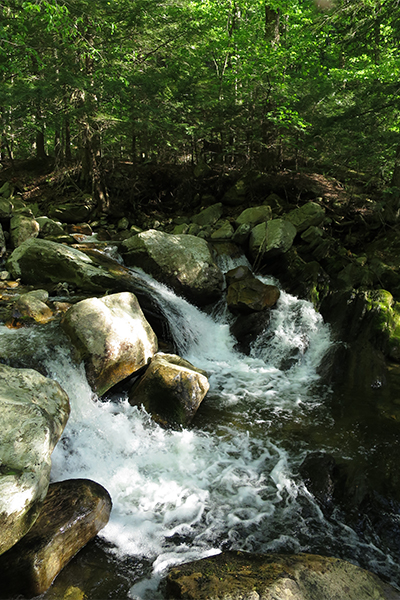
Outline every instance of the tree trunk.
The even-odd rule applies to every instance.
[[[399,144],[396,149],[394,168],[391,181],[391,187],[396,188],[397,188],[397,195],[399,195],[400,193],[400,144]]]
[[[46,152],[45,149],[45,140],[44,133],[42,129],[41,129],[36,132],[36,139],[35,143],[36,147],[36,158],[40,160],[43,160],[47,158]]]

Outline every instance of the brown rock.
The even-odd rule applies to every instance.
[[[1,598],[8,598],[12,595],[21,594],[29,598],[41,594],[48,589],[57,575],[79,550],[89,542],[108,522],[112,504],[109,494],[101,485],[86,479],[76,479],[51,484],[38,519],[28,533],[14,546],[0,557],[1,587]]]
[[[288,555],[271,554],[265,555],[231,551],[173,568],[167,577],[165,597],[169,599],[204,600],[298,600],[400,600],[400,594],[391,586],[383,582],[375,575],[350,563],[339,559],[308,554]]]
[[[177,355],[158,353],[153,358],[145,374],[132,389],[129,395],[129,402],[134,405],[143,405],[148,412],[152,414],[153,418],[164,425],[186,425],[190,423],[207,392],[210,387],[205,372],[195,367],[190,363]]]
[[[226,273],[228,287],[226,301],[231,312],[248,314],[252,312],[261,311],[267,308],[274,306],[279,298],[280,292],[276,286],[265,284],[253,276],[249,268],[245,266],[240,266]]]

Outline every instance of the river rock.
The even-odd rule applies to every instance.
[[[234,313],[248,313],[256,311],[261,311],[275,305],[280,296],[280,291],[276,286],[264,284],[252,274],[249,268],[244,266],[240,266],[226,273],[228,286],[226,299],[229,310]]]
[[[1,412],[0,429],[0,555],[7,550],[26,534],[36,519],[48,489],[51,464],[51,454],[68,420],[70,408],[68,396],[56,382],[45,377],[32,369],[16,369],[0,364],[0,408]]]
[[[112,504],[108,491],[99,484],[87,479],[75,479],[51,484],[37,520],[28,533],[13,547],[0,557],[0,570],[2,574],[1,598],[5,594],[14,595],[21,594],[29,598],[39,595],[48,589],[57,575],[78,551],[90,541],[108,522]]]
[[[155,230],[148,230],[125,240],[122,244],[126,264],[142,268],[157,279],[173,288],[175,292],[184,296],[198,305],[204,305],[219,299],[222,295],[223,281],[222,273],[215,263],[207,242],[201,238],[190,235],[174,235]]]
[[[24,215],[18,214],[11,217],[10,226],[10,238],[12,247],[16,248],[20,246],[23,242],[31,238],[36,238],[39,233],[39,225],[37,221],[33,218]]]
[[[211,240],[215,239],[218,240],[227,240],[231,239],[234,233],[234,229],[229,221],[223,221],[216,224],[217,228],[211,235]]]
[[[191,218],[191,221],[202,227],[212,227],[219,220],[223,213],[223,207],[222,203],[216,203],[204,209],[199,213],[195,215]]]
[[[28,323],[32,321],[43,324],[48,322],[53,319],[53,312],[46,303],[49,295],[46,290],[34,290],[21,295],[14,304],[13,317],[24,322]]]
[[[133,405],[142,405],[160,424],[181,425],[186,426],[191,422],[209,388],[208,380],[205,371],[198,369],[189,362],[176,355],[158,353],[152,359],[148,368],[143,376],[129,393],[129,402]]]
[[[255,312],[247,314],[239,314],[230,327],[230,333],[237,339],[236,349],[247,355],[250,354],[252,345],[256,340],[260,334],[268,328],[270,321],[270,311],[266,310]]]
[[[246,209],[237,217],[236,222],[237,225],[249,224],[251,227],[255,227],[257,225],[261,223],[266,222],[272,218],[272,208],[268,205],[262,205],[260,206],[251,207]]]
[[[321,224],[325,217],[325,208],[314,202],[308,202],[308,203],[287,213],[284,218],[289,221],[295,226],[297,231],[300,232],[304,231],[312,226],[317,226]]]
[[[172,599],[184,598],[190,600],[276,600],[400,600],[400,593],[373,574],[352,564],[340,559],[307,554],[290,555],[268,554],[264,555],[230,551],[208,558],[181,565],[172,569],[166,579],[165,598]]]
[[[284,219],[274,219],[265,223],[261,223],[253,228],[250,235],[249,248],[252,259],[255,260],[260,256],[264,256],[273,257],[287,252],[291,247],[297,232],[295,226],[290,222]]]
[[[89,194],[84,194],[83,196],[78,198],[74,201],[51,207],[49,210],[49,217],[57,221],[68,223],[81,223],[87,221],[92,214],[97,204]]]
[[[36,285],[66,283],[73,285],[82,290],[103,293],[108,289],[115,289],[115,277],[106,269],[96,264],[89,256],[74,248],[48,240],[37,238],[27,240],[14,250],[7,262],[7,267],[14,278],[20,278],[23,283]]]
[[[77,303],[68,310],[62,320],[62,326],[76,348],[79,359],[84,360],[88,381],[94,391],[99,395],[103,394],[114,385],[145,366],[157,350],[157,338],[149,324],[145,318],[135,295],[129,292],[123,292],[100,298],[90,298]]]

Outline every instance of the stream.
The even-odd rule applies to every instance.
[[[400,565],[395,551],[390,552],[375,533],[369,537],[347,526],[338,513],[326,518],[299,477],[299,466],[310,451],[324,450],[333,454],[336,459],[362,469],[377,456],[377,430],[397,444],[397,430],[385,413],[400,410],[382,389],[372,390],[373,399],[353,396],[346,406],[345,391],[328,386],[318,375],[318,367],[333,343],[330,330],[310,303],[282,292],[276,308],[272,309],[270,328],[254,342],[250,357],[238,352],[228,328],[232,318],[222,303],[206,314],[145,274],[141,274],[168,320],[179,354],[209,374],[210,389],[189,429],[166,430],[155,424],[144,410],[131,406],[123,389],[98,400],[87,383],[83,366],[74,364],[67,341],[56,324],[16,331],[0,327],[1,342],[18,356],[15,366],[32,366],[30,356],[45,367],[46,374],[59,382],[71,399],[71,417],[52,458],[52,481],[87,477],[105,486],[112,498],[113,508],[109,524],[62,572],[53,587],[41,597],[47,600],[62,597],[59,590],[82,589],[87,599],[124,598],[143,600],[162,598],[157,588],[170,566],[233,549],[257,552],[308,552],[345,558],[386,578],[400,590]],[[265,283],[277,283],[263,277]]]

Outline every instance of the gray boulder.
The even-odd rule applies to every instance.
[[[39,224],[33,217],[29,217],[22,214],[18,214],[11,217],[10,226],[10,238],[12,247],[16,248],[20,246],[22,243],[28,239],[37,237],[39,233]]]
[[[169,573],[166,583],[166,597],[170,599],[183,598],[190,600],[271,600],[400,600],[400,594],[391,586],[383,582],[374,574],[343,560],[327,557],[307,554],[289,555],[269,554],[265,555],[231,551],[175,567]]]
[[[232,226],[229,221],[222,221],[224,222],[217,223],[217,229],[212,233],[211,238],[211,239],[215,239],[226,240],[231,239],[234,233],[234,230]]]
[[[103,292],[108,289],[115,289],[115,278],[107,269],[97,265],[90,257],[78,250],[52,241],[36,238],[27,240],[14,250],[7,262],[7,268],[14,278],[20,278],[23,283],[36,285],[66,283],[71,284],[82,290],[93,292]]]
[[[239,225],[248,224],[253,227],[260,223],[266,222],[272,218],[272,208],[268,205],[262,205],[245,209],[236,219],[236,224]]]
[[[0,554],[6,551],[25,535],[37,518],[48,489],[51,465],[51,454],[64,429],[68,419],[70,409],[68,396],[56,382],[45,377],[31,369],[16,369],[0,364],[0,409],[1,413],[0,432]]]
[[[219,220],[223,213],[223,207],[222,203],[216,203],[204,209],[199,213],[192,217],[192,222],[197,224],[202,227],[207,227],[212,226]]]
[[[13,314],[14,318],[21,319],[28,322],[33,321],[39,323],[46,323],[53,319],[53,312],[46,303],[49,295],[46,290],[33,290],[33,291],[20,295],[14,304],[14,310]]]
[[[158,353],[153,357],[145,374],[131,390],[129,396],[129,402],[133,405],[143,405],[156,421],[164,425],[188,425],[192,420],[209,388],[208,380],[205,371],[196,368],[189,362],[176,355]]]
[[[98,395],[102,395],[114,385],[145,366],[157,350],[157,338],[149,324],[145,318],[135,295],[129,292],[122,292],[100,298],[90,298],[77,303],[68,310],[62,320],[62,326],[76,348],[79,359],[85,362],[86,372],[89,383]]]
[[[260,255],[266,255],[270,257],[285,253],[290,249],[297,233],[295,226],[289,221],[282,219],[274,219],[266,223],[262,223],[253,228],[250,235],[249,248],[252,258],[255,259]]]
[[[42,509],[35,523],[28,533],[14,546],[0,557],[0,570],[2,574],[2,597],[7,593],[9,597],[21,594],[29,598],[40,595],[48,589],[57,575],[78,551],[88,543],[108,522],[112,504],[107,489],[88,479],[76,479],[50,484]]]
[[[309,202],[302,206],[287,213],[284,218],[292,223],[296,228],[298,232],[304,231],[312,226],[317,226],[321,224],[325,217],[325,208],[314,202]]]
[[[199,305],[204,305],[220,298],[222,294],[223,282],[223,276],[221,271],[215,263],[209,247],[206,241],[198,237],[183,234],[179,235],[168,234],[155,230],[148,230],[126,240],[122,243],[122,250],[126,264],[142,268],[160,281],[170,286],[178,293]]]

